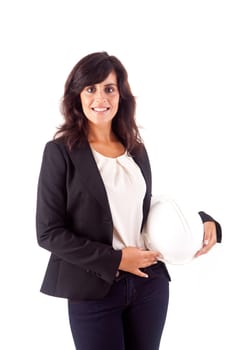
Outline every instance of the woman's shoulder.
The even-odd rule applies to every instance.
[[[45,145],[45,148],[48,149],[58,149],[66,151],[68,151],[68,148],[66,140],[64,137],[58,137],[47,141]]]
[[[66,159],[70,159],[73,155],[77,155],[83,148],[86,152],[86,149],[89,149],[88,144],[88,143],[84,141],[79,143],[78,142],[75,144],[70,148],[68,144],[67,145],[67,140],[63,137],[58,137],[60,138],[55,138],[51,140],[50,140],[45,144],[45,148],[44,152],[53,156],[58,157],[56,156],[61,157]]]
[[[49,145],[56,145],[60,147],[64,147],[66,145],[65,138],[63,137],[56,137],[58,138],[54,138],[47,141],[46,146],[48,145],[50,147],[54,147]]]
[[[65,142],[64,138],[58,138],[49,140],[45,143],[44,150],[44,156],[55,158],[60,157],[64,158],[68,152],[68,149]]]
[[[131,152],[130,152],[132,156],[134,156],[142,158],[148,158],[148,156],[145,144],[142,142],[137,142],[134,146]]]

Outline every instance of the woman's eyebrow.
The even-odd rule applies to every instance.
[[[108,83],[103,86],[110,86],[114,85],[117,86],[117,84],[115,83]]]

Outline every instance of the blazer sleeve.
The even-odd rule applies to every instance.
[[[199,214],[203,222],[204,223],[208,221],[210,221],[215,222],[216,226],[217,238],[217,242],[220,243],[221,243],[222,239],[222,230],[221,225],[208,214],[203,211],[200,211]]]
[[[61,148],[57,143],[50,141],[45,147],[39,176],[37,197],[36,220],[36,227],[38,244],[42,247],[46,249],[65,261],[78,266],[86,270],[91,271],[108,282],[112,282],[120,263],[122,252],[113,249],[111,245],[106,244],[96,241],[92,241],[82,236],[80,232],[72,232],[69,228],[67,221],[66,202],[67,193],[66,189],[67,165],[67,161]]]

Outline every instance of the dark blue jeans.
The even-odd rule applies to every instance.
[[[71,330],[77,350],[158,350],[166,318],[169,296],[169,278],[157,263],[154,265],[145,269],[149,275],[149,278],[143,278],[128,273],[124,273],[116,280],[107,296],[100,300],[82,301],[68,301],[68,307]]]

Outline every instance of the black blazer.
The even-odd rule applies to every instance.
[[[113,223],[107,196],[103,182],[88,143],[75,147],[70,152],[60,138],[46,144],[43,156],[38,186],[36,225],[39,246],[52,252],[41,289],[45,294],[73,299],[84,299],[101,298],[107,294],[114,280],[121,258],[121,251],[114,250],[112,246],[113,232]],[[143,204],[143,224],[147,217],[150,205],[151,193],[151,173],[149,160],[144,146],[139,154],[133,151],[131,155],[142,171],[146,184],[146,192]]]
[[[69,152],[62,139],[57,139],[46,144],[43,156],[38,185],[36,222],[37,237],[39,245],[51,252],[50,258],[41,289],[44,293],[54,296],[78,300],[102,298],[107,294],[115,278],[121,258],[121,251],[114,250],[112,246],[113,232],[113,225],[112,218],[105,188],[100,174],[88,143],[75,147]],[[150,206],[151,194],[151,172],[150,165],[146,150],[143,146],[140,152],[132,151],[131,155],[142,171],[146,184],[146,192],[143,204],[143,219],[142,226],[147,218]],[[199,212],[203,221],[215,221],[217,226],[218,243],[221,241],[221,227],[212,217],[204,212]],[[170,278],[165,264],[160,263],[165,277]]]

